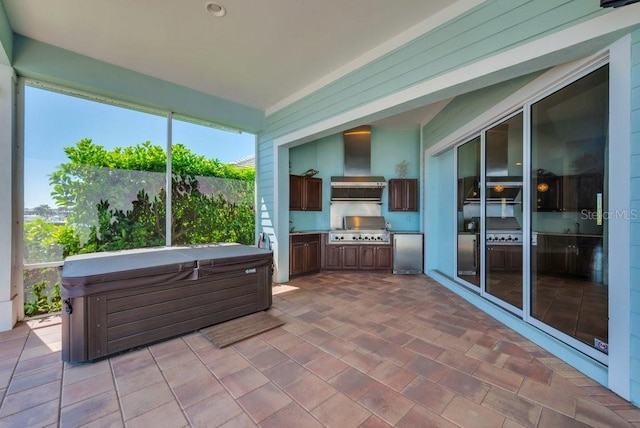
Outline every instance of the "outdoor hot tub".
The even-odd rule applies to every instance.
[[[236,244],[222,244],[190,247],[165,247],[90,254],[67,257],[62,270],[62,360],[68,362],[86,362],[190,332],[221,322],[268,309],[272,303],[272,251]]]

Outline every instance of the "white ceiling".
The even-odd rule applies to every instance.
[[[305,0],[218,0],[227,10],[226,16],[217,19],[206,11],[207,0],[4,0],[5,8],[15,33],[97,59],[246,105],[269,111],[275,109],[309,89],[338,75],[335,70],[347,71],[358,57],[370,58],[373,50],[384,51],[379,45],[403,33],[420,28],[446,14],[446,6],[470,1],[432,0],[326,0],[321,2]]]

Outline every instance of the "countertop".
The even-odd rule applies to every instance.
[[[602,238],[603,236],[604,235],[592,234],[573,233],[551,232],[536,232],[538,236],[555,236],[576,237],[583,237]]]

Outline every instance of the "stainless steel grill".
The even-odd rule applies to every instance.
[[[329,232],[329,244],[390,244],[390,234],[386,227],[386,223],[384,217],[378,216],[344,216],[343,223],[344,228],[340,230],[334,230]]]
[[[522,245],[523,237],[522,231],[516,218],[512,217],[503,218],[493,217],[487,217],[486,231],[486,243],[489,245]]]

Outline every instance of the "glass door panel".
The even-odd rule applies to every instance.
[[[480,136],[458,147],[457,152],[457,181],[458,185],[457,212],[457,271],[458,277],[478,287],[480,286],[479,251],[480,207],[480,191],[479,187],[480,177]]]
[[[485,213],[485,292],[518,309],[523,308],[523,292],[522,207],[523,149],[523,114],[519,113],[487,130],[485,136],[485,189],[484,193]]]
[[[605,184],[608,176],[606,164],[608,125],[608,66],[604,66],[532,105],[531,112],[531,317],[588,345],[604,351],[608,340],[608,320],[607,243],[605,239],[607,228],[607,196]]]

